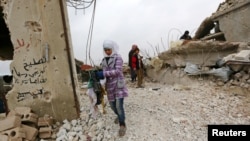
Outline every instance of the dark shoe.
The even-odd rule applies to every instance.
[[[118,117],[117,117],[114,122],[116,124],[120,123],[119,122],[119,121]]]
[[[119,131],[119,136],[124,136],[126,132],[126,126],[122,125],[121,124]]]
[[[135,88],[145,88],[142,86],[138,86]]]

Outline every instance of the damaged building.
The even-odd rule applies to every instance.
[[[249,15],[250,11],[250,0],[227,0],[220,4],[217,11],[203,21],[197,30],[192,40],[186,40],[172,41],[170,47],[167,51],[162,52],[158,55],[158,59],[151,61],[151,63],[154,69],[149,69],[147,73],[153,78],[159,81],[172,84],[175,83],[185,83],[190,81],[180,81],[186,74],[194,76],[208,76],[206,75],[215,76],[215,82],[223,86],[227,81],[230,86],[239,86],[250,89],[250,77],[249,79],[250,71],[250,19]],[[173,76],[174,72],[177,79],[167,79]]]
[[[28,140],[35,140],[37,135],[41,138],[50,138],[52,130],[52,122],[58,121],[78,119],[80,111],[78,97],[78,81],[77,74],[81,72],[82,62],[74,58],[71,41],[70,31],[67,17],[66,1],[46,0],[39,1],[33,0],[16,0],[12,1],[4,0],[0,0],[0,60],[12,60],[10,67],[13,88],[1,86],[10,86],[10,81],[4,82],[8,79],[5,77],[0,77],[0,85],[1,99],[4,99],[4,106],[8,115],[6,119],[1,121],[0,132],[0,140],[4,138],[20,138]],[[220,4],[217,11],[203,21],[193,37],[193,40],[183,40],[171,42],[171,47],[166,51],[159,54],[157,59],[151,61],[151,69],[147,69],[147,75],[158,81],[166,83],[191,83],[186,80],[185,76],[199,76],[204,75],[215,76],[215,82],[222,85],[228,82],[229,86],[239,86],[250,90],[250,18],[248,14],[250,13],[250,0],[227,0]],[[30,123],[37,125],[40,131],[30,126]],[[19,133],[13,136],[12,132]],[[23,135],[29,133],[28,136]]]
[[[1,44],[0,51],[0,59],[4,61],[7,60],[12,60],[10,67],[10,71],[13,76],[13,87],[6,95],[7,104],[8,108],[6,112],[22,106],[31,107],[34,112],[39,116],[43,116],[47,114],[54,117],[57,121],[61,121],[66,118],[70,120],[79,117],[79,103],[77,97],[77,90],[78,85],[76,71],[76,64],[74,58],[72,46],[66,5],[66,1],[38,1],[30,0],[26,1],[18,0],[13,1],[1,0],[0,3],[0,40]]]
[[[8,111],[19,106],[26,106],[31,107],[40,117],[47,113],[59,121],[66,119],[75,119],[79,114],[79,108],[77,96],[78,82],[76,73],[82,70],[74,66],[81,66],[83,62],[75,61],[72,49],[71,38],[65,1],[26,1],[16,0],[14,1],[0,0],[0,39],[1,43],[0,52],[0,60],[12,60],[10,67],[11,72],[13,76],[13,87],[6,96]],[[164,74],[165,71],[171,72],[170,69],[161,69],[166,67],[179,68],[182,72],[177,75],[189,73],[191,75],[209,74],[211,69],[216,67],[229,66],[233,72],[243,74],[239,77],[245,77],[243,81],[250,81],[247,75],[249,76],[249,62],[250,30],[249,26],[250,0],[227,0],[220,4],[217,11],[203,21],[193,37],[193,40],[187,41],[175,41],[171,43],[170,49],[159,54],[159,60],[152,63],[154,70],[148,70],[148,75],[158,80],[168,81],[172,74]],[[185,72],[184,70],[186,66],[191,66],[195,68],[195,72],[190,72],[187,67]],[[179,81],[171,79],[174,83]],[[248,87],[247,82],[243,86]],[[157,72],[162,70],[162,74]]]

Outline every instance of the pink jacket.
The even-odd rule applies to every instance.
[[[123,98],[128,96],[128,91],[127,86],[126,86],[124,77],[122,67],[123,69],[123,61],[122,57],[118,54],[115,54],[110,57],[107,63],[106,58],[103,58],[101,65],[101,66],[103,70],[104,76],[106,79],[106,84],[107,96],[109,101],[113,101],[116,99]],[[117,86],[118,80],[122,80],[124,81],[124,85],[122,88],[118,88]]]

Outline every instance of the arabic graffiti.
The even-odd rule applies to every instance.
[[[21,73],[18,71],[17,70],[14,66],[12,72],[13,73],[15,74],[19,77],[23,77],[21,76],[26,77],[36,77],[34,76],[40,77],[44,72],[45,74],[45,70],[46,66],[41,69],[43,70],[37,71],[39,70],[31,72],[30,74],[26,72],[25,73]]]
[[[15,83],[18,84],[38,84],[45,83],[47,80],[48,79],[43,77],[45,72],[46,66],[44,66],[41,70],[35,69],[32,71],[29,70],[31,69],[25,69],[28,66],[24,66],[24,67],[25,72],[21,73],[22,72],[17,71],[16,67],[13,67],[12,73],[14,73],[12,74],[18,77],[15,79]],[[30,68],[33,65],[29,65]],[[26,62],[25,64],[27,64]]]
[[[33,64],[31,61],[28,65],[28,63],[24,63],[24,68],[27,72],[28,71],[30,70],[27,68],[33,67],[31,66],[42,64],[46,62],[46,58],[44,57],[42,58],[37,61],[33,58]]]
[[[12,82],[21,86],[19,87],[22,87],[17,94],[17,102],[23,101],[26,99],[33,98],[31,99],[41,98],[40,94],[41,95],[44,95],[44,88],[43,84],[45,84],[48,80],[45,73],[46,73],[47,67],[47,60],[45,56],[40,58],[37,57],[39,56],[31,55],[31,57],[26,55],[22,62],[17,65],[13,65],[11,71],[14,77],[14,82]],[[17,39],[17,45],[14,50],[21,50],[21,48],[30,48],[30,44],[25,41],[22,39]],[[20,55],[20,59],[22,58]]]
[[[25,92],[18,92],[17,99],[18,102],[25,100],[25,97],[26,99],[29,95],[30,96],[34,99],[39,97],[38,96],[44,93],[44,89],[42,88],[43,89],[38,89],[34,92],[27,91]]]
[[[14,48],[16,49],[20,49],[19,48],[27,46],[25,47],[28,48],[29,48],[30,44],[25,44],[24,40],[22,38],[21,41],[18,39],[17,40],[18,46]]]

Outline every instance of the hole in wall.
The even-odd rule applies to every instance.
[[[30,115],[28,114],[24,117],[27,119],[28,119]]]
[[[4,61],[7,60],[13,60],[14,49],[12,44],[10,36],[10,32],[8,28],[4,19],[4,15],[2,7],[0,7],[0,44],[1,42],[0,49],[0,60]]]
[[[11,75],[10,66],[10,64],[13,59],[14,49],[11,40],[10,36],[10,32],[8,28],[4,19],[4,16],[3,9],[0,5],[0,69],[0,77],[7,75]],[[7,101],[5,95],[6,95],[8,91],[12,89],[11,85],[7,85],[11,87],[7,87],[4,85],[6,83],[2,83],[3,85],[0,86],[0,88],[3,88],[3,92],[4,93],[0,94],[0,109],[1,113],[5,112],[6,113],[9,111]],[[3,3],[6,4],[6,1]],[[7,88],[9,89],[6,89]]]
[[[17,134],[16,133],[15,131],[11,131],[10,136],[13,137]]]
[[[45,92],[44,93],[44,98],[46,101],[50,101],[51,97],[51,93],[47,91]]]

